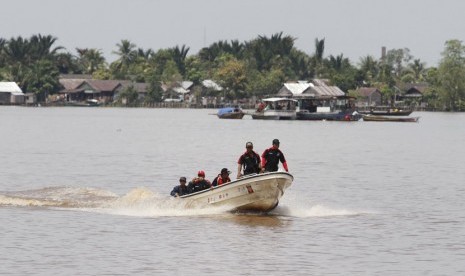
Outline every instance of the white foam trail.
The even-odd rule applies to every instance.
[[[320,205],[315,205],[310,207],[300,208],[294,206],[292,207],[287,206],[283,205],[284,206],[279,206],[272,212],[286,216],[299,217],[303,218],[310,217],[317,217],[340,216],[347,216],[363,214],[368,212],[363,212],[351,210],[333,208]]]
[[[0,205],[21,206],[23,207],[34,206],[40,207],[45,206],[58,206],[62,203],[59,202],[48,200],[31,199],[25,198],[12,197],[8,196],[0,195]]]
[[[64,209],[70,209],[109,214],[142,217],[185,216],[197,216],[225,214],[232,209],[226,206],[220,207],[193,208],[192,206],[187,206],[189,201],[165,195],[161,195],[145,187],[141,187],[130,190],[128,193],[120,197],[109,191],[100,189],[75,187],[48,187],[43,189],[22,191],[0,195],[0,205],[50,207]],[[293,193],[287,193],[280,203],[278,207],[269,214],[271,215],[297,217],[303,218],[312,217],[347,216],[371,213],[366,211],[354,210],[343,208],[336,208],[321,204],[315,204],[304,199]]]
[[[194,216],[218,214],[224,213],[228,211],[227,207],[217,208],[212,207],[206,208],[198,208],[186,207],[187,201],[180,199],[157,194],[153,192],[149,189],[144,187],[140,187],[132,190],[127,194],[101,208],[85,209],[89,211],[118,215],[142,217],[180,216]]]
[[[297,194],[291,193],[287,193],[280,203],[276,209],[272,211],[272,214],[277,215],[305,218],[308,217],[318,217],[341,216],[350,216],[363,214],[374,213],[369,211],[354,210],[345,208],[335,207],[330,206],[323,204],[318,204],[299,198]]]

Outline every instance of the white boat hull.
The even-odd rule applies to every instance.
[[[254,119],[269,120],[294,120],[296,117],[296,111],[294,110],[267,110],[263,112],[256,112],[252,114],[252,118]]]
[[[293,178],[291,174],[284,172],[269,172],[271,173],[257,174],[245,177],[225,184],[195,193],[182,196],[181,198],[188,201],[186,207],[201,208],[209,206],[222,207],[226,207],[232,211],[257,212],[266,212],[275,208],[278,204],[285,190],[292,184]]]

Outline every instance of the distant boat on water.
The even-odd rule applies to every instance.
[[[388,109],[379,109],[363,110],[359,110],[358,113],[365,115],[369,115],[390,116],[406,116],[410,115],[413,111],[412,109],[391,108],[386,108]]]
[[[292,99],[284,98],[268,98],[264,99],[258,108],[255,112],[251,114],[253,119],[272,120],[294,120],[296,117],[296,111],[297,101]]]
[[[242,119],[245,114],[243,110],[239,107],[226,107],[219,109],[219,110],[217,114],[218,118],[223,119]]]
[[[89,99],[87,100],[82,102],[74,101],[70,101],[64,102],[64,105],[67,106],[86,107],[95,107],[100,105],[100,104],[97,100],[93,99]]]
[[[395,117],[389,116],[367,115],[363,115],[363,120],[365,121],[384,122],[418,122],[418,121],[420,117],[405,117],[393,116]]]

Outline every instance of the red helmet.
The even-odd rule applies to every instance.
[[[198,171],[198,176],[201,177],[205,177],[205,172],[203,170],[199,170],[201,171]]]

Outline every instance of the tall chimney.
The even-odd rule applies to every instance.
[[[381,59],[384,60],[386,56],[386,47],[384,46],[382,46],[381,53]]]

